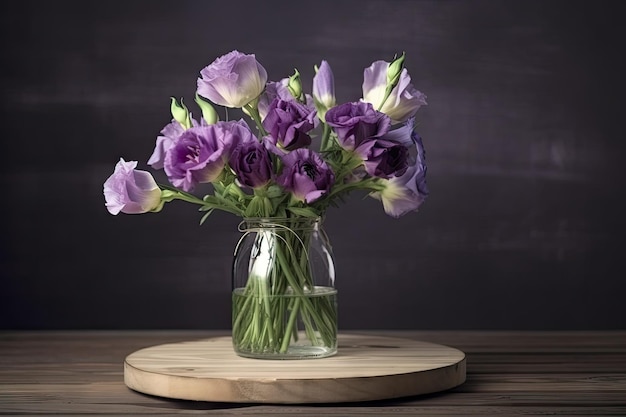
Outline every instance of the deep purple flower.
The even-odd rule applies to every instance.
[[[243,185],[254,188],[260,187],[266,184],[272,178],[272,166],[269,153],[265,146],[260,142],[256,140],[242,142],[237,146],[230,157],[229,164],[235,173],[239,182]]]
[[[426,104],[426,96],[422,93],[414,88],[407,70],[402,69],[398,83],[394,88],[380,110],[382,112],[386,114],[395,122],[403,122],[414,115],[421,106]],[[374,107],[378,109],[383,101],[388,80],[387,73],[390,63],[383,61],[376,61],[369,67],[364,70],[364,81],[362,86],[363,92],[363,101],[372,103]]]
[[[404,174],[398,177],[392,177],[387,180],[381,180],[385,186],[385,189],[376,193],[371,193],[372,197],[376,198],[382,201],[385,212],[391,216],[397,218],[411,211],[417,210],[427,197],[429,193],[426,181],[426,173],[427,169],[425,161],[425,153],[421,137],[414,132],[412,137],[416,146],[417,151],[417,155],[413,165],[410,165]]]
[[[295,198],[308,204],[316,201],[328,193],[334,183],[335,178],[333,172],[322,158],[315,152],[307,148],[301,148],[293,151],[282,157],[284,167],[281,173],[277,179],[277,183],[288,191],[292,193]]]
[[[120,160],[116,165],[114,172],[105,182],[103,186],[103,192],[105,197],[107,210],[112,214],[116,215],[121,212],[128,214],[138,214],[148,212],[158,207],[160,203],[161,191],[151,174],[145,171],[135,169],[137,165],[137,161],[125,161],[121,157]]]
[[[215,124],[190,128],[182,134],[175,145],[167,151],[164,163],[164,168],[170,182],[175,186],[191,192],[197,183],[205,183],[214,181],[220,176],[230,154],[233,149],[244,141],[256,140],[243,120],[238,122],[219,122]]]
[[[363,159],[366,159],[368,151],[373,145],[373,140],[382,136],[387,133],[390,127],[390,121],[389,117],[382,113],[375,110],[370,103],[358,102],[340,104],[327,111],[325,116],[326,122],[329,126],[333,127],[338,136],[338,140],[341,147],[358,155]]]
[[[378,139],[370,149],[368,153],[367,158],[364,162],[366,171],[372,176],[383,178],[389,178],[395,176],[401,176],[406,172],[408,165],[409,151],[407,147],[392,141],[382,139]]]
[[[269,106],[267,115],[262,123],[274,142],[279,144],[285,149],[290,151],[299,148],[307,146],[311,144],[311,138],[308,134],[315,126],[314,121],[316,113],[315,109],[293,100],[288,101],[275,98]]]
[[[254,54],[246,55],[235,50],[218,58],[208,66],[201,70],[197,83],[197,91],[199,95],[206,98],[216,104],[234,108],[241,108],[259,96],[265,87],[267,80],[267,72],[256,60]]]

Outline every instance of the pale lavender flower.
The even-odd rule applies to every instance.
[[[272,166],[269,152],[263,144],[256,140],[250,140],[239,144],[234,150],[229,160],[229,164],[235,173],[238,181],[243,185],[253,188],[264,186],[272,177]]]
[[[258,110],[262,120],[266,117],[271,104],[276,98],[286,101],[292,101],[296,100],[290,93],[288,88],[289,78],[285,78],[277,82],[272,81],[267,83],[265,89],[259,98],[258,106]]]
[[[429,193],[426,181],[426,173],[427,169],[425,161],[425,154],[422,139],[414,132],[413,137],[417,150],[417,155],[413,165],[410,165],[403,175],[380,180],[385,187],[382,191],[370,194],[371,196],[382,201],[383,207],[386,213],[391,216],[397,218],[417,209],[425,200]]]
[[[137,165],[137,161],[125,161],[120,157],[120,161],[116,164],[114,172],[104,183],[103,187],[103,191],[106,202],[105,205],[107,209],[111,214],[116,215],[120,213],[135,214],[146,213],[160,206],[161,191],[151,174],[149,172],[135,169]]]
[[[266,116],[262,123],[274,143],[277,143],[288,151],[307,146],[311,144],[311,138],[308,134],[315,126],[315,111],[316,110],[294,100],[287,101],[276,98],[270,105]]]
[[[292,193],[295,198],[308,204],[313,203],[328,193],[334,183],[335,179],[333,172],[323,159],[315,152],[307,148],[302,148],[292,151],[281,158],[284,165],[283,169],[276,182],[288,191]]]
[[[382,112],[386,114],[395,122],[404,122],[415,114],[422,105],[426,105],[426,96],[422,93],[414,88],[407,70],[403,68],[398,83],[394,88],[380,110]],[[364,70],[364,81],[362,86],[363,92],[363,101],[371,103],[378,110],[384,98],[385,92],[387,85],[387,73],[390,63],[383,61],[376,61],[369,67]]]
[[[197,83],[197,93],[216,104],[233,108],[241,108],[256,98],[262,93],[267,81],[267,72],[257,61],[254,54],[247,55],[235,50],[218,58],[208,66],[201,70]]]
[[[232,122],[218,122],[212,125],[201,126],[188,129],[182,134],[175,145],[167,151],[164,163],[164,169],[170,182],[175,186],[190,192],[198,183],[206,183],[215,181],[222,173],[232,150],[242,142],[252,140],[256,140],[244,121]]]
[[[325,115],[326,123],[333,128],[337,134],[339,145],[346,150],[351,151],[365,160],[370,149],[374,144],[373,140],[384,135],[389,131],[390,125],[390,121],[389,117],[382,113],[375,110],[370,103],[358,102],[342,104],[332,108]]]
[[[333,108],[336,104],[334,81],[334,76],[330,66],[327,61],[323,60],[313,78],[313,85],[312,94],[319,117],[323,120],[328,109]]]

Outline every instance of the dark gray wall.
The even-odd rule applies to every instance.
[[[329,212],[326,224],[337,257],[341,328],[486,329],[587,329],[626,328],[624,262],[625,208],[622,161],[624,149],[624,48],[623,7],[619,1],[361,1],[297,2],[127,1],[114,2],[23,1],[3,3],[0,21],[2,36],[2,111],[0,328],[229,328],[230,319],[230,265],[238,218],[218,213],[200,228],[195,207],[175,202],[159,214],[110,216],[105,209],[101,186],[120,156],[145,166],[160,128],[169,121],[169,96],[184,96],[191,103],[199,70],[218,56],[233,49],[256,54],[273,79],[283,78],[297,66],[309,84],[315,64],[328,59],[335,73],[339,101],[359,99],[363,67],[404,50],[416,87],[428,95],[429,105],[417,113],[427,150],[431,196],[420,212],[397,220],[387,217],[376,200],[354,196],[343,208]]]

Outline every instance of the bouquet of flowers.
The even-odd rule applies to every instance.
[[[277,317],[285,313],[267,297],[288,291],[300,296],[315,290],[307,260],[309,234],[302,232],[298,222],[323,218],[328,208],[342,202],[349,193],[360,190],[381,201],[385,213],[396,218],[417,209],[428,195],[425,179],[426,169],[422,140],[415,130],[415,114],[425,102],[425,95],[415,89],[404,65],[405,54],[390,61],[375,61],[363,73],[363,96],[358,101],[336,104],[333,71],[325,60],[315,67],[311,94],[304,92],[299,72],[275,82],[268,80],[267,72],[254,55],[233,51],[220,57],[199,72],[195,101],[203,116],[196,120],[182,100],[171,99],[172,121],[161,130],[154,150],[147,163],[156,170],[163,169],[170,184],[158,184],[149,172],[136,169],[137,161],[120,160],[104,185],[105,206],[111,214],[160,212],[168,201],[180,200],[199,205],[201,225],[214,210],[223,210],[245,219],[277,219],[281,230],[258,234],[255,241],[257,256],[245,266],[249,274],[245,293],[263,301],[239,305],[233,318],[233,337],[253,350],[285,351],[295,333],[289,322]],[[300,313],[308,337],[328,342],[337,330],[331,306],[320,306],[300,298],[284,308]],[[241,109],[248,120],[220,120],[214,105]],[[198,184],[211,183],[211,192],[201,197],[192,194]]]

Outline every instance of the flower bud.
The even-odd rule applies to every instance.
[[[397,84],[399,80],[401,73],[403,69],[405,57],[405,53],[403,53],[399,58],[395,57],[393,61],[390,64],[387,70],[387,88],[390,90],[394,88]]]
[[[336,105],[334,82],[334,77],[331,69],[329,65],[326,61],[322,61],[320,67],[314,65],[315,73],[313,80],[313,89],[312,93],[315,105],[320,119],[325,121],[325,115],[328,110]]]
[[[300,78],[300,74],[297,69],[294,68],[295,74],[289,77],[288,85],[288,89],[292,96],[298,100],[301,100],[302,92],[302,86]]]
[[[208,125],[215,124],[219,119],[218,114],[210,103],[204,100],[196,93],[195,97],[195,101],[201,109],[203,118]]]
[[[173,97],[171,97],[171,112],[172,116],[184,129],[188,129],[192,126],[191,119],[189,112],[187,108],[184,104],[181,97],[180,103]]]

